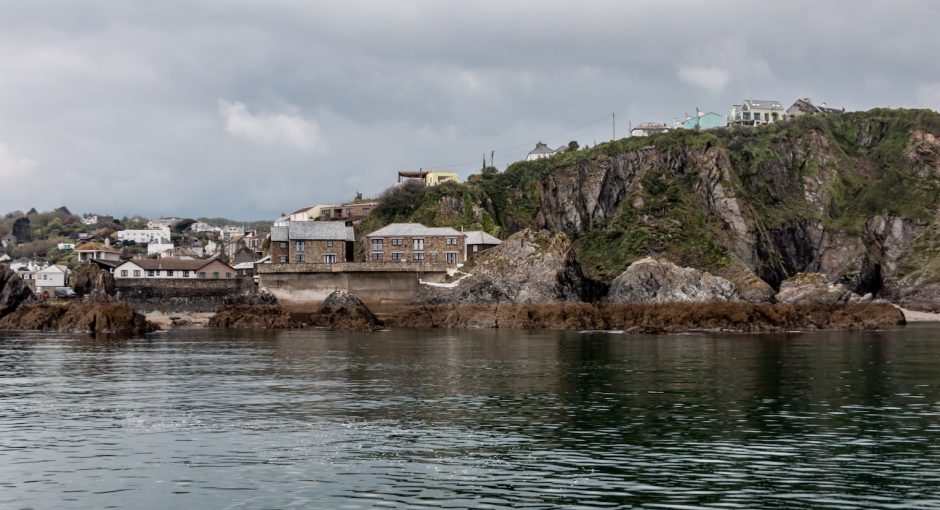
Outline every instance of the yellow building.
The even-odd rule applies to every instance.
[[[401,183],[411,180],[421,180],[427,186],[434,186],[446,182],[460,182],[459,175],[455,172],[428,170],[407,170],[398,172],[398,182]]]

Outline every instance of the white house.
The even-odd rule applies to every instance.
[[[665,123],[649,122],[642,122],[633,127],[631,131],[631,136],[638,137],[649,136],[655,134],[667,132],[671,129]]]
[[[217,228],[204,222],[197,222],[192,224],[190,228],[192,232],[198,233],[207,232],[218,232],[222,229]]]
[[[163,228],[147,229],[131,229],[120,231],[117,233],[119,241],[133,241],[139,244],[145,244],[157,241],[162,238],[169,239],[170,237],[170,231],[169,227],[161,227]]]
[[[99,221],[99,219],[97,215],[87,215],[89,216],[85,216],[82,220],[82,224],[89,226],[97,225]]]
[[[232,239],[238,237],[244,236],[245,232],[244,228],[240,226],[227,225],[221,230],[222,238],[225,240]]]
[[[219,245],[210,239],[204,246],[204,256],[211,256],[219,251]]]
[[[538,142],[533,150],[529,152],[526,158],[526,161],[531,161],[549,157],[553,155],[558,151],[552,149],[542,142]]]
[[[205,260],[173,258],[163,258],[159,259],[135,259],[127,261],[115,268],[114,279],[142,278],[147,279],[233,279],[237,277],[235,269],[218,259]]]
[[[727,120],[728,124],[753,126],[770,123],[786,119],[786,114],[780,102],[775,100],[764,100],[746,99],[739,105],[732,105]]]
[[[165,238],[161,238],[157,240],[147,244],[147,251],[148,255],[159,254],[165,251],[174,249],[173,243],[169,240]]]
[[[58,265],[51,265],[43,269],[36,272],[33,277],[36,283],[36,290],[40,293],[44,291],[66,286],[70,272],[66,266]]]
[[[75,243],[68,243],[64,242],[62,243],[58,243],[57,245],[57,249],[61,251],[70,250],[74,250],[76,246]]]
[[[147,229],[157,229],[170,228],[180,220],[177,218],[162,218],[158,220],[149,220],[147,224]]]

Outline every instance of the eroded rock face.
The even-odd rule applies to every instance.
[[[452,288],[428,287],[419,302],[440,304],[447,303],[497,303],[501,302],[524,303],[544,303],[562,301],[591,301],[603,294],[603,286],[587,278],[576,260],[568,237],[564,234],[549,236],[526,229],[513,235],[500,245],[476,256],[468,275]]]
[[[311,325],[328,328],[333,330],[356,331],[374,331],[382,328],[382,324],[365,304],[356,296],[343,289],[339,289],[330,294],[324,301],[321,307],[311,318]]]
[[[801,273],[781,283],[780,291],[776,294],[776,300],[781,303],[798,305],[821,304],[850,303],[863,303],[872,301],[871,293],[860,297],[842,284],[827,282],[825,275],[817,273]]]
[[[5,265],[0,265],[0,319],[12,312],[22,304],[32,299],[33,295],[32,291],[16,272]]]
[[[115,282],[112,274],[93,263],[85,263],[75,268],[70,277],[69,286],[78,294],[88,296],[90,299],[98,301],[106,301],[112,298],[115,294]]]
[[[691,268],[684,268],[667,261],[647,257],[633,263],[613,281],[607,299],[613,303],[653,303],[726,301],[740,299],[735,287],[729,280]]]

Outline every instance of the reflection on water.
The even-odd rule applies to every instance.
[[[279,508],[464,507],[837,508],[939,508],[940,497],[940,325],[873,333],[639,337],[598,333],[478,331],[474,332],[408,331],[356,334],[315,331],[255,332],[179,331],[142,339],[105,341],[40,334],[0,333],[0,508]]]

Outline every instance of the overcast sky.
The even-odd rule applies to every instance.
[[[589,145],[611,138],[610,112],[616,112],[618,137],[627,133],[628,122],[667,121],[699,108],[725,114],[729,105],[745,98],[778,99],[787,106],[800,96],[852,110],[883,106],[940,108],[940,1],[674,1],[636,2],[464,1],[162,0],[158,1],[98,0],[0,0],[0,211],[69,207],[74,212],[264,219],[306,205],[351,199],[356,191],[374,195],[394,182],[399,169],[450,167],[465,177],[479,170],[484,155],[495,149],[498,168],[523,157],[539,139],[557,147],[573,139]]]

